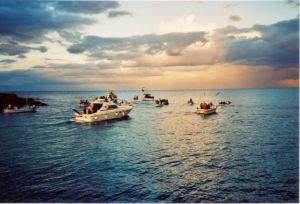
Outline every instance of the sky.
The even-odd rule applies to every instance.
[[[213,89],[299,87],[299,2],[294,0],[260,1],[162,1],[157,0],[143,1],[58,1],[1,0],[0,8],[0,91],[39,91],[74,90],[138,90],[142,87],[159,90],[178,89]]]

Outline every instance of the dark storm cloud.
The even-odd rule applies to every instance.
[[[25,58],[25,53],[29,52],[30,49],[37,49],[44,53],[48,49],[44,47],[36,48],[29,48],[28,46],[24,46],[24,43],[40,43],[46,40],[53,42],[49,38],[45,36],[47,33],[55,31],[59,33],[63,37],[69,37],[71,33],[75,33],[70,40],[75,43],[75,37],[78,36],[76,29],[80,28],[80,26],[89,25],[96,22],[91,15],[103,13],[110,9],[114,9],[119,7],[119,3],[114,1],[32,1],[10,0],[2,0],[0,3],[0,37],[2,44],[0,46],[0,55],[18,55],[21,59],[21,57]],[[23,45],[18,45],[18,43],[22,43]],[[2,48],[9,48],[6,50]]]
[[[58,10],[60,10],[73,13],[94,14],[97,14],[102,13],[108,10],[109,9],[113,9],[119,7],[119,3],[115,1],[58,1],[60,2],[55,2],[55,4],[53,6]]]
[[[241,17],[238,15],[231,15],[230,17],[229,15],[229,20],[233,22],[237,22],[241,20]]]
[[[74,28],[82,25],[86,25],[95,22],[89,18],[67,13],[56,12],[56,10],[50,10],[49,3],[40,1],[38,2],[16,1],[7,2],[9,1],[4,1],[0,3],[0,35],[2,36],[9,37],[10,39],[22,41],[32,41],[37,42],[41,40],[47,32],[54,31],[58,31],[70,28]]]
[[[278,68],[294,67],[298,67],[299,63],[299,18],[286,21],[282,21],[268,26],[264,25],[256,25],[247,30],[249,31],[254,30],[262,33],[262,38],[242,39],[227,39],[226,45],[227,49],[227,54],[225,57],[225,61],[230,62],[236,62],[241,64],[252,65],[266,65]],[[240,31],[237,28],[236,32]],[[246,32],[245,28],[243,31]]]
[[[126,11],[109,11],[108,16],[110,18],[115,18],[121,16],[127,15],[131,16],[132,14],[130,12]]]
[[[103,13],[110,9],[114,9],[119,7],[119,3],[114,1],[40,1],[2,0],[0,3],[0,36],[8,38],[8,40],[23,41],[40,42],[45,39],[44,35],[49,32],[54,31],[62,32],[69,29],[77,28],[83,25],[88,25],[93,23],[96,21],[90,16],[79,14],[89,14],[93,15]]]
[[[3,59],[5,60],[0,60],[0,63],[5,64],[10,64],[16,62],[16,60],[8,59]]]
[[[21,58],[27,53],[31,51],[32,50],[37,50],[41,52],[46,52],[47,50],[47,48],[43,46],[37,47],[33,47],[21,45],[19,45],[15,43],[2,43],[4,44],[0,44],[0,54],[2,55],[15,56],[19,56]]]
[[[87,50],[87,48],[81,44],[76,44],[72,46],[67,49],[69,52],[75,54],[82,53]]]

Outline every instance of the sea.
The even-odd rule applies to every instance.
[[[122,120],[109,121],[92,124],[78,123],[74,122],[74,108],[80,110],[78,106],[80,98],[91,99],[107,94],[106,91],[17,92],[18,96],[38,98],[49,106],[39,107],[36,113],[9,115],[0,114],[0,202],[189,202],[299,202],[299,88],[289,89],[257,89],[148,91],[157,98],[168,98],[169,106],[155,107],[153,102],[142,102],[135,104],[128,117]],[[217,108],[217,114],[203,117],[195,112],[201,101],[211,101],[215,103],[223,100],[230,100],[233,104]],[[141,90],[135,91],[114,91],[119,99],[132,100],[134,95],[141,95]],[[191,98],[195,101],[195,105],[188,105],[187,101]]]

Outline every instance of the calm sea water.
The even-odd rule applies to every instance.
[[[7,202],[298,202],[298,190],[299,178],[298,174],[299,164],[299,100],[298,89],[250,89],[248,90],[224,90],[216,97],[217,90],[205,91],[152,91],[155,96],[169,99],[171,105],[160,108],[154,107],[153,103],[144,103],[136,104],[128,119],[118,121],[104,122],[92,125],[75,123],[71,121],[73,114],[72,108],[77,108],[80,98],[92,98],[105,94],[105,92],[22,92],[17,94],[28,97],[38,97],[50,105],[46,107],[40,107],[36,113],[13,115],[0,115],[0,202]],[[204,118],[195,113],[196,106],[190,106],[185,103],[191,97],[198,103],[205,98],[213,101],[228,100],[233,102],[232,106],[219,108],[217,114]],[[140,91],[115,91],[120,99],[131,99]]]

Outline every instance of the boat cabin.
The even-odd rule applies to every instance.
[[[149,93],[144,93],[144,98],[149,98],[153,99],[155,97],[153,96]]]
[[[214,105],[213,104],[212,102],[208,103],[204,102],[200,104],[200,109],[212,109],[210,108]]]

